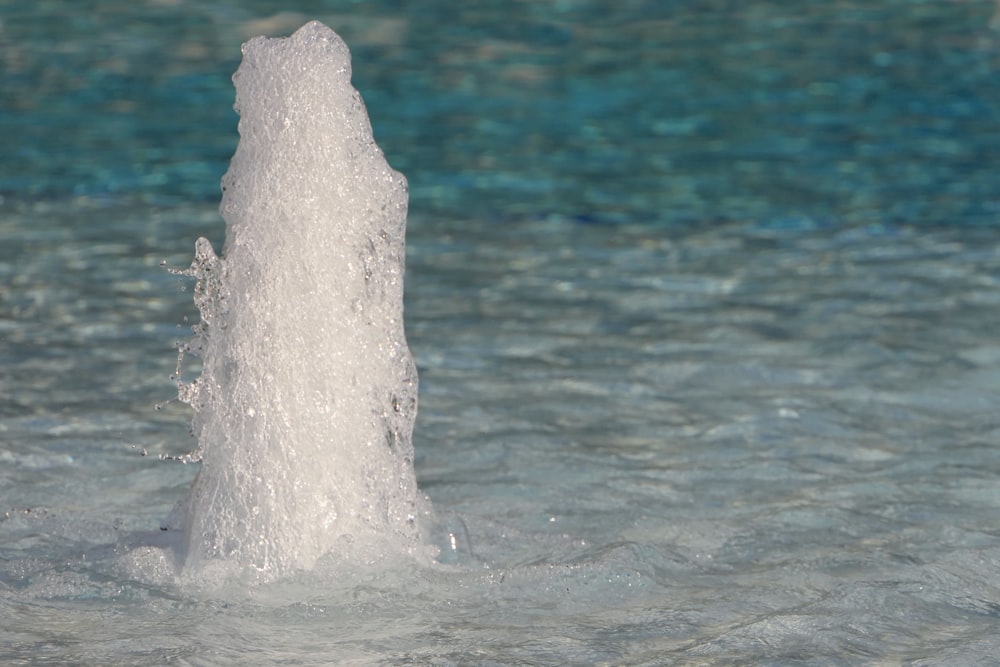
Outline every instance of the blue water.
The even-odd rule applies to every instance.
[[[7,664],[984,664],[1000,651],[1000,425],[994,408],[1000,395],[1000,233],[995,182],[1000,154],[1000,43],[991,2],[785,2],[298,3],[295,16],[277,2],[64,2],[0,3],[0,660]],[[280,583],[212,597],[138,575],[129,565],[191,482],[197,467],[170,460],[192,450],[186,407],[172,401],[175,346],[197,318],[188,284],[159,265],[186,266],[200,234],[222,243],[218,182],[237,143],[231,76],[246,37],[289,33],[313,17],[344,35],[380,146],[410,185],[406,329],[421,373],[416,471],[439,517],[440,568],[384,571],[334,562]]]

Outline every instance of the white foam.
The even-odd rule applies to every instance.
[[[195,296],[203,319],[186,351],[203,357],[203,374],[192,383],[179,382],[181,398],[197,410],[193,422],[202,468],[187,498],[172,516],[170,526],[187,532],[186,570],[213,570],[222,563],[269,577],[313,565],[324,554],[343,551],[351,544],[378,544],[377,549],[415,550],[419,546],[418,515],[421,511],[413,467],[412,429],[417,407],[417,376],[403,328],[403,283],[408,190],[404,176],[390,168],[375,141],[363,101],[351,84],[350,52],[340,37],[319,22],[310,22],[286,39],[255,38],[243,45],[244,60],[234,76],[240,141],[224,179],[221,211],[227,225],[223,256],[217,258],[208,241],[200,238],[189,274],[199,278]]]

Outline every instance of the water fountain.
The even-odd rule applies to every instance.
[[[404,176],[390,168],[375,141],[363,101],[351,84],[350,52],[339,36],[320,22],[308,23],[288,38],[256,38],[243,45],[244,60],[234,76],[240,140],[222,184],[226,240],[220,257],[205,238],[198,239],[195,260],[184,273],[196,279],[195,299],[202,316],[192,340],[182,347],[177,372],[180,399],[192,406],[201,470],[188,494],[171,515],[166,528],[184,533],[180,556],[186,572],[222,566],[269,579],[297,569],[311,568],[322,555],[348,549],[356,558],[373,559],[387,552],[410,553],[421,551],[419,516],[424,512],[415,481],[411,435],[417,406],[417,374],[403,331],[403,283],[408,189]],[[202,375],[188,382],[180,377],[185,353],[202,358]]]

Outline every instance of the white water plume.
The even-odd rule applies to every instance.
[[[190,383],[178,379],[180,399],[195,408],[193,427],[202,468],[189,493],[170,518],[169,528],[185,531],[184,569],[195,571],[220,564],[268,578],[311,566],[326,553],[367,548],[366,559],[387,551],[420,551],[419,518],[422,502],[415,483],[411,434],[417,406],[417,373],[403,333],[403,284],[408,191],[405,177],[390,167],[375,142],[363,101],[351,84],[350,52],[340,37],[319,22],[310,22],[286,39],[255,38],[243,45],[244,60],[234,76],[240,142],[222,183],[226,241],[218,258],[207,239],[198,239],[195,261],[185,273],[197,279],[195,299],[202,316],[193,339],[182,351],[202,358],[203,373]]]

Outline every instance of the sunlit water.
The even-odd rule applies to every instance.
[[[192,339],[181,346],[176,373],[179,399],[196,411],[191,430],[199,445],[192,458],[201,468],[191,490],[165,525],[166,531],[184,534],[177,558],[186,574],[217,581],[221,568],[273,580],[296,570],[312,570],[320,557],[373,540],[380,546],[356,550],[344,560],[368,560],[389,550],[435,557],[420,535],[424,502],[416,486],[412,437],[418,398],[417,369],[405,338],[403,308],[408,187],[404,176],[390,168],[375,141],[363,101],[352,84],[349,47],[327,25],[311,20],[289,37],[252,39],[242,46],[243,60],[234,77],[241,140],[222,182],[221,213],[226,222],[225,242],[218,256],[207,238],[199,237],[191,268],[173,273],[196,279],[194,299],[200,314]],[[185,378],[185,360],[193,355],[202,361],[198,377]]]
[[[738,10],[657,2],[611,13],[588,7],[452,10],[310,5],[303,10],[338,29],[353,48],[356,79],[389,162],[408,175],[412,190],[407,253],[406,325],[422,383],[415,440],[417,482],[434,504],[439,565],[321,561],[314,569],[271,584],[202,592],[136,575],[129,554],[162,538],[159,526],[190,485],[198,466],[173,460],[194,449],[186,406],[171,401],[174,348],[197,318],[188,282],[159,266],[187,267],[198,235],[221,242],[217,184],[237,141],[230,80],[242,40],[258,32],[287,35],[304,17],[273,18],[273,3],[157,3],[122,13],[69,10],[75,3],[37,2],[29,9],[0,8],[4,74],[0,177],[0,657],[6,664],[734,664],[987,664],[1000,650],[1000,423],[995,408],[1000,390],[1000,230],[997,226],[998,84],[991,4],[970,2],[801,3],[795,14],[775,3],[742,3]]]

